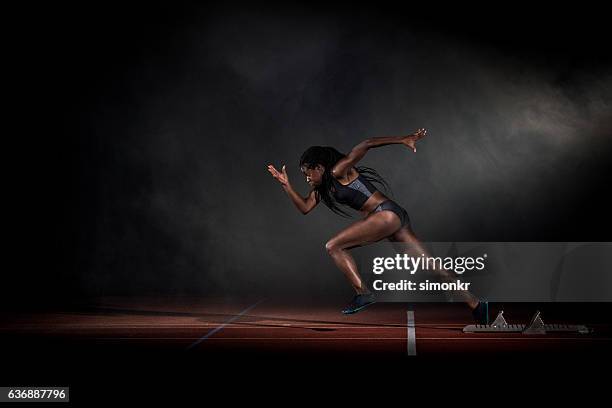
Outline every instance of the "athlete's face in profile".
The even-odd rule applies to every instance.
[[[306,182],[311,186],[318,186],[322,183],[322,179],[324,171],[324,167],[318,164],[315,168],[308,168],[304,165],[301,169],[302,173],[306,176]]]

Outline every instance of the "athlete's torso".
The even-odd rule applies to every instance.
[[[353,177],[352,181],[345,185],[335,178],[332,178],[333,187],[332,192],[335,199],[341,204],[345,204],[356,210],[364,211],[363,207],[370,197],[375,196],[374,202],[379,202],[387,198],[380,192],[363,176],[353,169],[347,176],[348,178]],[[358,177],[354,177],[356,173]]]

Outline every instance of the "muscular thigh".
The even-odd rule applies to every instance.
[[[356,222],[340,232],[329,241],[327,245],[344,248],[349,248],[364,245],[368,243],[376,242],[389,237],[400,228],[401,223],[398,217],[393,213],[389,211],[382,211],[370,214],[366,219],[364,219]]]
[[[398,252],[405,252],[411,254],[426,254],[428,253],[426,249],[416,236],[409,226],[409,224],[397,230],[387,239],[392,242]]]
[[[397,230],[392,235],[388,237],[389,241],[394,242],[414,243],[418,242],[418,240],[414,233],[411,229],[409,225],[405,225],[405,226]]]

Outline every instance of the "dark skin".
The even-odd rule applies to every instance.
[[[363,205],[359,212],[363,215],[363,219],[357,221],[341,231],[333,237],[326,243],[325,248],[339,269],[343,272],[358,294],[370,293],[360,275],[354,259],[348,249],[387,239],[391,242],[411,244],[400,246],[411,248],[406,252],[416,256],[421,254],[430,255],[407,224],[401,228],[401,222],[398,216],[391,211],[372,212],[378,205],[388,199],[382,192],[376,191]],[[374,137],[365,140],[357,145],[342,159],[337,162],[331,170],[331,174],[343,185],[347,185],[357,178],[359,174],[354,166],[363,158],[370,149],[391,144],[401,144],[416,153],[416,142],[426,136],[426,129],[419,129],[415,133],[405,136]],[[301,169],[306,178],[306,182],[313,188],[307,197],[303,197],[292,188],[284,164],[280,172],[271,163],[267,169],[281,185],[299,211],[306,215],[319,204],[320,200],[314,188],[321,184],[325,168],[319,164],[314,168],[310,169],[305,168]],[[461,298],[473,309],[478,305],[478,299],[468,292],[460,292]],[[450,271],[434,271],[441,280],[450,281],[454,278]]]

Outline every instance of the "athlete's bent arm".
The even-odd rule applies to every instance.
[[[286,192],[300,212],[305,215],[314,209],[319,202],[318,196],[315,189],[313,189],[306,198],[301,197],[301,195],[296,192],[289,183],[282,186]]]
[[[355,146],[347,156],[337,162],[332,170],[332,174],[337,178],[344,177],[353,166],[363,158],[369,149],[391,144],[404,144],[416,152],[415,142],[426,135],[426,129],[420,129],[413,134],[406,136],[372,137],[367,139]]]
[[[294,190],[289,181],[284,164],[281,172],[277,171],[272,165],[268,165],[268,170],[274,178],[278,180],[289,197],[300,212],[305,215],[309,213],[319,202],[320,198],[315,189],[313,189],[306,198],[304,198]]]

